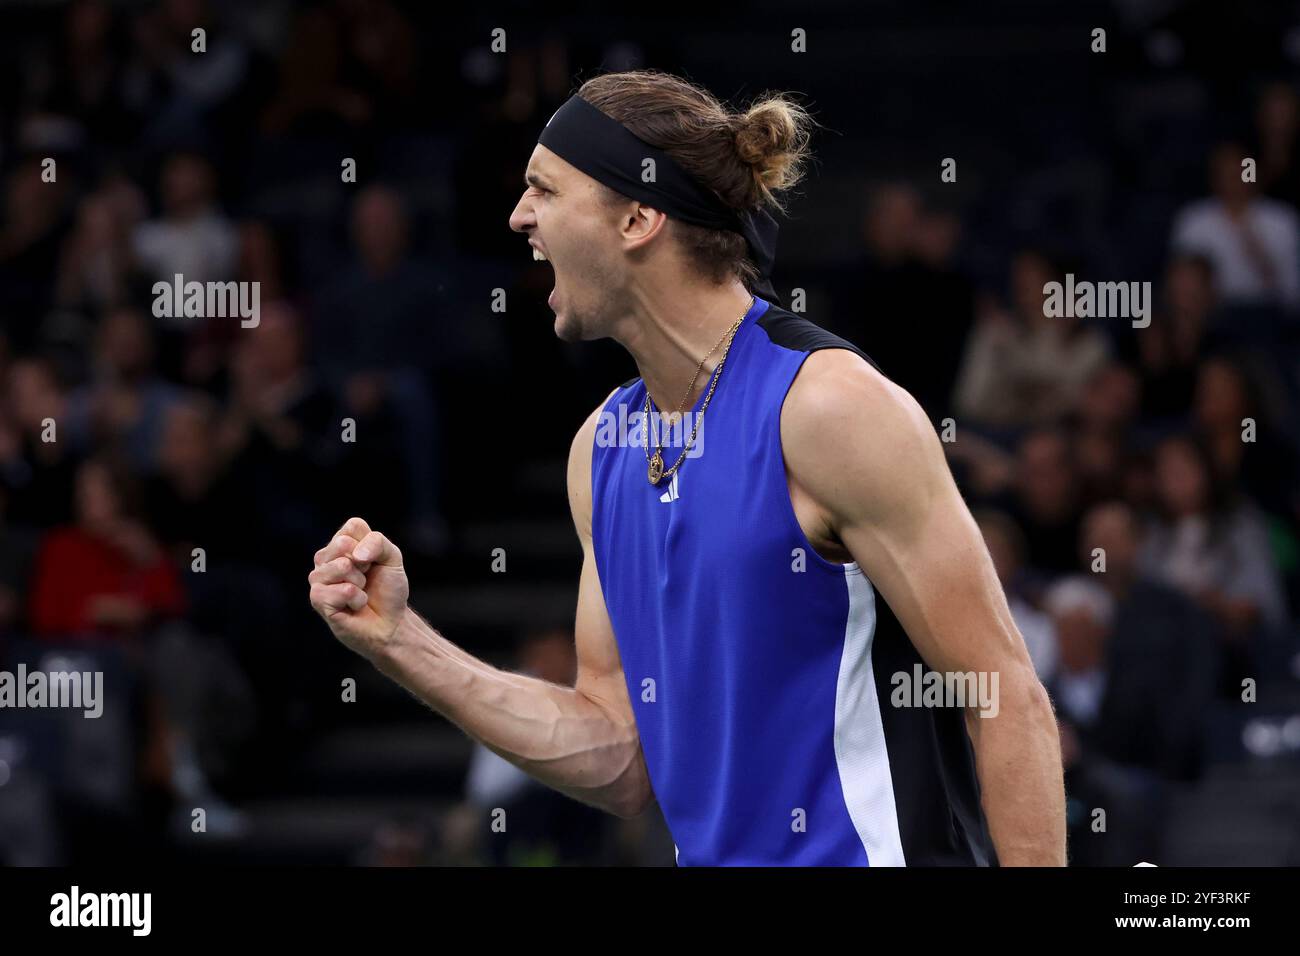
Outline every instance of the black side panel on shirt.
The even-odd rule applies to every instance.
[[[905,673],[911,683],[916,664],[929,671],[887,603],[877,594],[877,619],[872,651],[872,661],[893,786],[903,852],[908,866],[997,866],[997,860],[981,806],[973,752],[964,723],[964,710],[956,707],[894,707],[890,697],[897,692],[892,675]]]

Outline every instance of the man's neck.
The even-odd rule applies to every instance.
[[[612,336],[632,354],[657,410],[670,414],[680,406],[687,411],[707,387],[710,375],[721,358],[725,344],[722,340],[730,328],[747,313],[752,297],[739,280],[716,286],[691,285],[677,288],[642,288],[633,295],[633,312]],[[683,403],[683,396],[701,361],[717,345],[704,364],[689,395]]]

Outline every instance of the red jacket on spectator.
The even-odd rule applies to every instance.
[[[104,598],[126,599],[135,602],[150,617],[180,614],[184,608],[184,595],[178,574],[162,552],[150,564],[138,564],[119,547],[76,526],[67,526],[50,532],[42,543],[37,556],[29,611],[31,627],[36,634],[46,636],[76,636],[94,633],[115,633],[122,628],[96,620],[95,608],[98,600]]]

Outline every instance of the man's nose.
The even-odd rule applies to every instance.
[[[510,228],[517,232],[524,232],[536,225],[531,204],[528,200],[526,194],[520,198],[509,219]]]

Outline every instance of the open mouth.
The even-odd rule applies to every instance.
[[[532,252],[532,257],[535,262],[550,262],[548,255],[538,246],[530,241]],[[553,287],[547,301],[549,306],[553,309],[557,290]],[[552,263],[553,272],[554,267]]]

